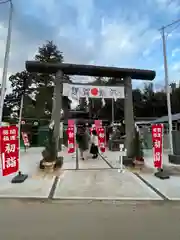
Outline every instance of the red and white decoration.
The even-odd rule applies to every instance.
[[[16,126],[5,126],[0,128],[0,143],[1,153],[2,173],[3,176],[6,176],[16,172],[19,170],[19,148],[18,131],[18,127]]]
[[[99,146],[101,152],[104,153],[105,151],[105,145],[106,141],[105,136],[105,129],[103,127],[99,127],[101,128],[98,128],[98,132]]]
[[[92,126],[91,130],[90,128],[90,132],[92,135],[92,131],[95,130],[96,130],[97,134],[98,132],[98,128],[101,127],[102,127],[102,120],[95,120],[93,125]]]
[[[153,146],[154,162],[154,167],[157,168],[161,169],[162,167],[162,161],[163,145],[163,124],[156,124],[152,125],[152,138]]]
[[[98,135],[98,141],[100,150],[103,154],[105,151],[106,140],[105,135],[105,130],[102,126],[102,120],[96,120],[95,119],[94,124],[90,130],[91,135],[92,133],[92,131],[95,130],[96,130],[96,131]]]
[[[102,120],[95,120],[94,122],[96,130],[97,129],[100,127],[102,127]]]
[[[24,144],[25,147],[30,147],[30,144],[27,133],[23,132],[22,133],[22,137]]]
[[[75,124],[74,120],[68,120],[67,137],[68,135],[68,153],[74,153],[75,151]]]
[[[124,86],[110,87],[109,85],[108,87],[104,86],[100,86],[96,87],[91,85],[79,85],[73,84],[63,83],[63,95],[69,97],[73,99],[86,98],[100,98],[104,99],[106,98],[121,99],[125,97],[124,90]]]

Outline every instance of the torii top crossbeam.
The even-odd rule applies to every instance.
[[[104,77],[111,77],[120,78],[131,77],[131,79],[142,80],[148,80],[150,81],[154,79],[156,75],[155,71],[150,70],[132,69],[127,68],[109,67],[104,66],[84,65],[77,64],[63,63],[46,63],[35,61],[26,61],[26,67],[27,71],[31,72],[50,73],[55,73],[59,70],[61,70],[64,74],[71,75],[91,76]]]

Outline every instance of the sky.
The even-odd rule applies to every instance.
[[[111,0],[12,0],[14,6],[12,40],[8,75],[24,70],[26,60],[32,60],[39,46],[40,46],[48,40],[53,40],[64,54],[65,62],[111,66],[146,69],[151,69],[156,71],[155,88],[162,88],[164,85],[164,75],[162,45],[162,38],[158,29],[180,18],[180,0],[125,0],[127,1]],[[171,82],[178,82],[180,78],[180,24],[166,29],[167,37],[167,52],[169,72],[169,78]],[[2,4],[0,7],[0,79],[2,75],[3,62],[7,32],[9,4]],[[138,87],[144,83],[135,80],[133,84]]]

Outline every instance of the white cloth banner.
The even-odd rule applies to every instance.
[[[124,86],[118,86],[114,87],[108,86],[101,86],[83,85],[79,85],[73,84],[63,83],[63,95],[69,97],[73,99],[86,98],[104,98],[102,99],[108,98],[121,99],[125,97],[124,90]]]

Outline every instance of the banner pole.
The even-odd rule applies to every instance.
[[[75,152],[76,166],[76,170],[79,170],[79,166],[78,155],[78,143],[77,145],[76,141],[77,127],[75,122],[74,133],[74,138]]]
[[[21,125],[22,115],[24,100],[24,94],[22,94],[21,99],[20,110],[19,114],[18,129],[18,137],[19,153],[19,164],[20,166],[21,161],[20,154],[20,146],[21,130]],[[22,174],[21,169],[20,171],[20,167],[19,167],[19,171],[17,175],[12,179],[11,183],[21,183],[25,181],[28,177],[28,175],[26,174]]]

